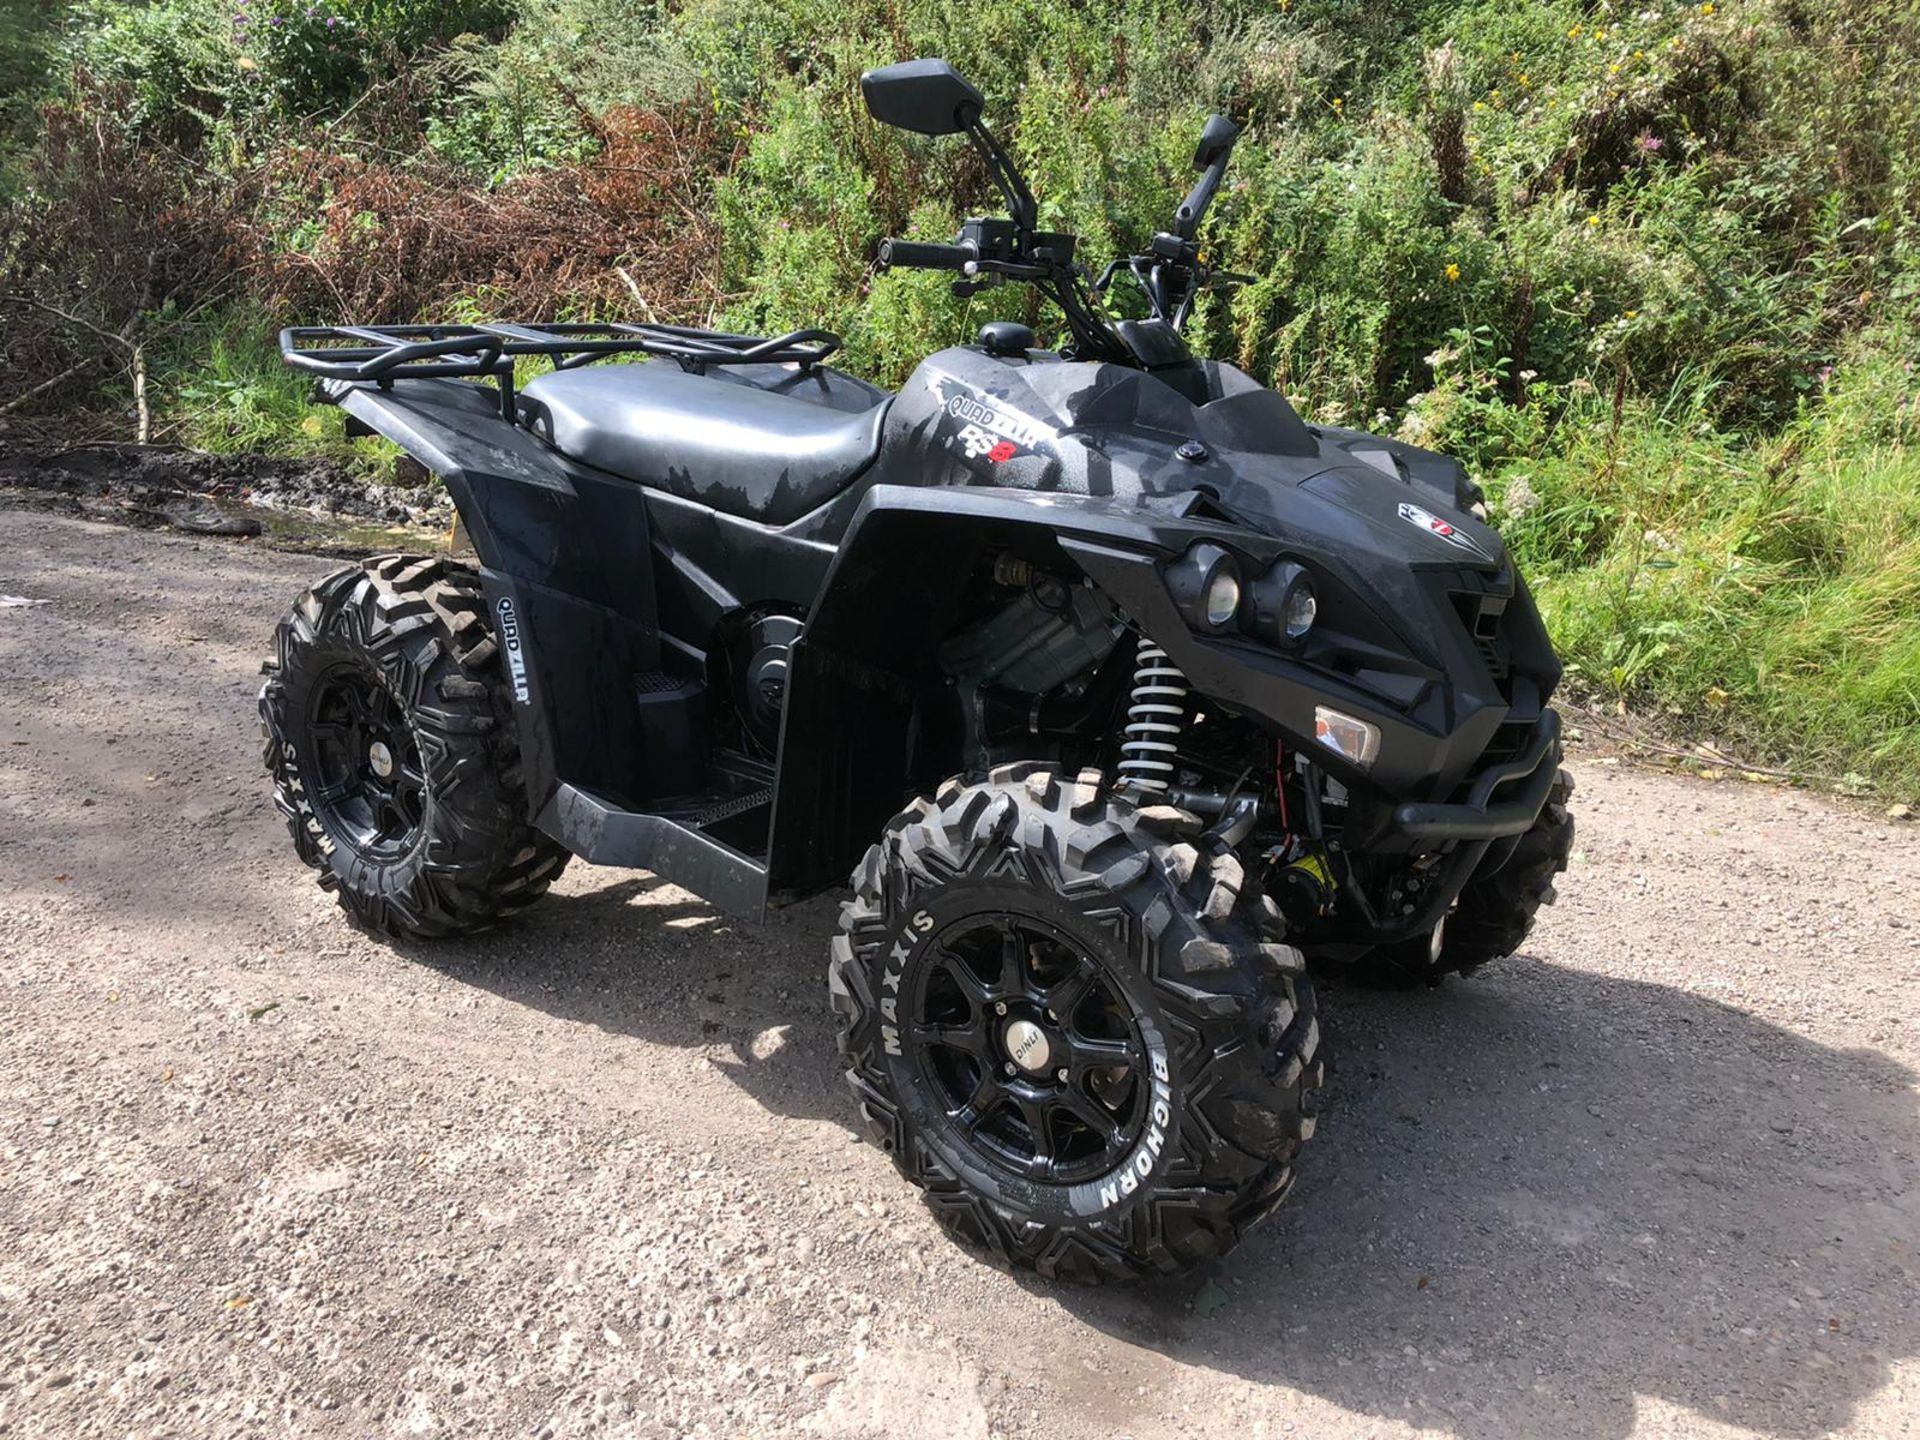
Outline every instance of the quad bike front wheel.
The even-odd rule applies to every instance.
[[[1092,771],[1068,781],[1033,764],[999,768],[982,784],[954,780],[896,817],[859,869],[834,942],[830,981],[849,1078],[868,1128],[950,1231],[1006,1261],[1058,1277],[1093,1280],[1177,1273],[1222,1254],[1286,1195],[1300,1145],[1311,1135],[1321,1074],[1315,1004],[1299,951],[1280,942],[1279,912],[1246,880],[1235,853],[1180,810],[1138,807],[1104,789]]]
[[[442,558],[388,555],[333,572],[300,598],[279,624],[259,699],[266,767],[298,853],[350,914],[373,930],[400,937],[435,937],[475,930],[540,898],[565,865],[568,854],[528,823],[512,706],[478,579],[469,569]]]
[[[1567,869],[1574,843],[1575,824],[1568,805],[1574,786],[1571,775],[1561,770],[1538,819],[1513,843],[1510,855],[1496,872],[1468,884],[1435,939],[1426,937],[1375,951],[1362,963],[1373,978],[1392,984],[1438,983],[1449,974],[1469,975],[1485,964],[1514,954],[1531,931],[1540,909],[1556,900],[1555,877]]]

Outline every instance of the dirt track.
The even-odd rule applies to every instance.
[[[993,1270],[944,1240],[877,1150],[852,1140],[822,985],[825,901],[749,930],[643,875],[576,868],[528,919],[478,940],[401,950],[356,933],[294,861],[260,776],[253,704],[258,656],[278,610],[326,562],[0,509],[0,592],[48,602],[0,613],[0,1432],[18,1436],[469,1435],[1353,1436],[1910,1435],[1920,1420],[1920,834],[1773,788],[1682,780],[1576,755],[1581,845],[1557,906],[1522,958],[1436,993],[1382,994],[1325,986],[1331,1105],[1292,1201],[1201,1289],[1069,1292]]]

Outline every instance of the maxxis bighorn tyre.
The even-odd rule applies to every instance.
[[[1493,874],[1469,883],[1445,923],[1439,954],[1433,955],[1430,942],[1424,939],[1378,950],[1365,962],[1379,979],[1436,983],[1452,972],[1466,976],[1485,964],[1515,954],[1533,928],[1539,910],[1556,899],[1555,877],[1567,869],[1574,845],[1575,823],[1568,805],[1574,786],[1572,775],[1561,769],[1539,818],[1518,840],[1506,862]]]
[[[1301,1145],[1311,1135],[1323,1073],[1314,998],[1299,951],[1281,942],[1280,915],[1225,843],[1203,836],[1195,817],[1166,806],[1139,807],[1105,789],[1095,771],[1064,780],[1040,764],[999,767],[982,784],[952,780],[893,819],[857,870],[832,948],[830,986],[847,1073],[867,1128],[949,1231],[1005,1261],[1049,1276],[1093,1281],[1175,1274],[1223,1254],[1285,1197]],[[986,1130],[973,1098],[958,1112],[943,1097],[944,1051],[918,1000],[954,973],[948,935],[969,936],[994,918],[1061,938],[1055,953],[1078,953],[1116,1015],[1124,1016],[1146,1065],[1095,1074],[1111,1083],[1138,1078],[1119,1107],[1143,1123],[1112,1168],[1062,1184],[1016,1172],[960,1127],[968,1120]],[[1023,1086],[1029,1078],[1012,1067],[1016,1031],[1001,1029],[997,1061]],[[1002,1100],[989,1118],[1022,1134],[1015,1101]],[[1054,1035],[1064,1055],[1081,1042]],[[986,1018],[985,1026],[1012,1026],[1012,1018]]]
[[[564,867],[568,853],[529,824],[521,776],[516,723],[479,579],[470,569],[445,558],[386,554],[331,573],[302,596],[279,623],[259,697],[265,765],[299,855],[351,915],[373,930],[397,937],[436,937],[476,930],[541,898]],[[377,754],[392,781],[379,800],[329,800],[335,791],[351,791],[371,731],[328,710],[336,690],[359,718],[376,707],[389,725]]]

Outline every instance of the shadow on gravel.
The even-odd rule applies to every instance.
[[[1635,1426],[1637,1396],[1668,1402],[1719,1423],[1808,1438],[1846,1425],[1854,1407],[1888,1383],[1892,1361],[1920,1354],[1920,1129],[1911,1074],[1876,1052],[1832,1049],[1687,991],[1520,960],[1437,991],[1380,992],[1321,982],[1331,1079],[1326,1113],[1291,1200],[1206,1281],[1139,1291],[1080,1291],[1015,1277],[1084,1323],[1185,1364],[1311,1393],[1354,1411],[1465,1436],[1623,1437]],[[417,956],[453,977],[556,1016],[669,1046],[703,1047],[744,1091],[776,1115],[852,1124],[821,978],[833,904],[823,899],[777,915],[768,929],[732,924],[694,899],[661,902],[656,881],[636,879],[545,902],[517,925],[480,940],[422,948]],[[1054,1375],[1084,1371],[1084,1336],[1066,1324],[1034,1341],[1035,1365]]]
[[[471,939],[394,946],[409,958],[504,998],[560,1018],[671,1048],[699,1049],[764,1108],[783,1117],[826,1121],[854,1130],[854,1112],[837,1057],[825,982],[826,937],[831,933],[838,902],[823,897],[771,914],[764,927],[726,917],[706,902],[648,876],[634,874],[586,893],[551,894],[510,925]]]
[[[1464,1436],[1620,1437],[1634,1429],[1638,1396],[1769,1434],[1814,1437],[1847,1425],[1855,1406],[1889,1383],[1891,1363],[1920,1354],[1920,1128],[1911,1073],[1876,1052],[1831,1049],[1694,993],[1520,960],[1437,992],[1385,993],[1321,984],[1333,1075],[1325,1117],[1289,1203],[1218,1268],[1214,1290],[1127,1294],[1049,1290],[1062,1307],[1100,1329],[1183,1362],[1319,1395],[1352,1410]]]

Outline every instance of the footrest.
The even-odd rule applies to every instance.
[[[698,829],[704,829],[771,804],[773,791],[769,788],[745,793],[702,797],[683,797],[665,802],[657,812],[681,824]]]

